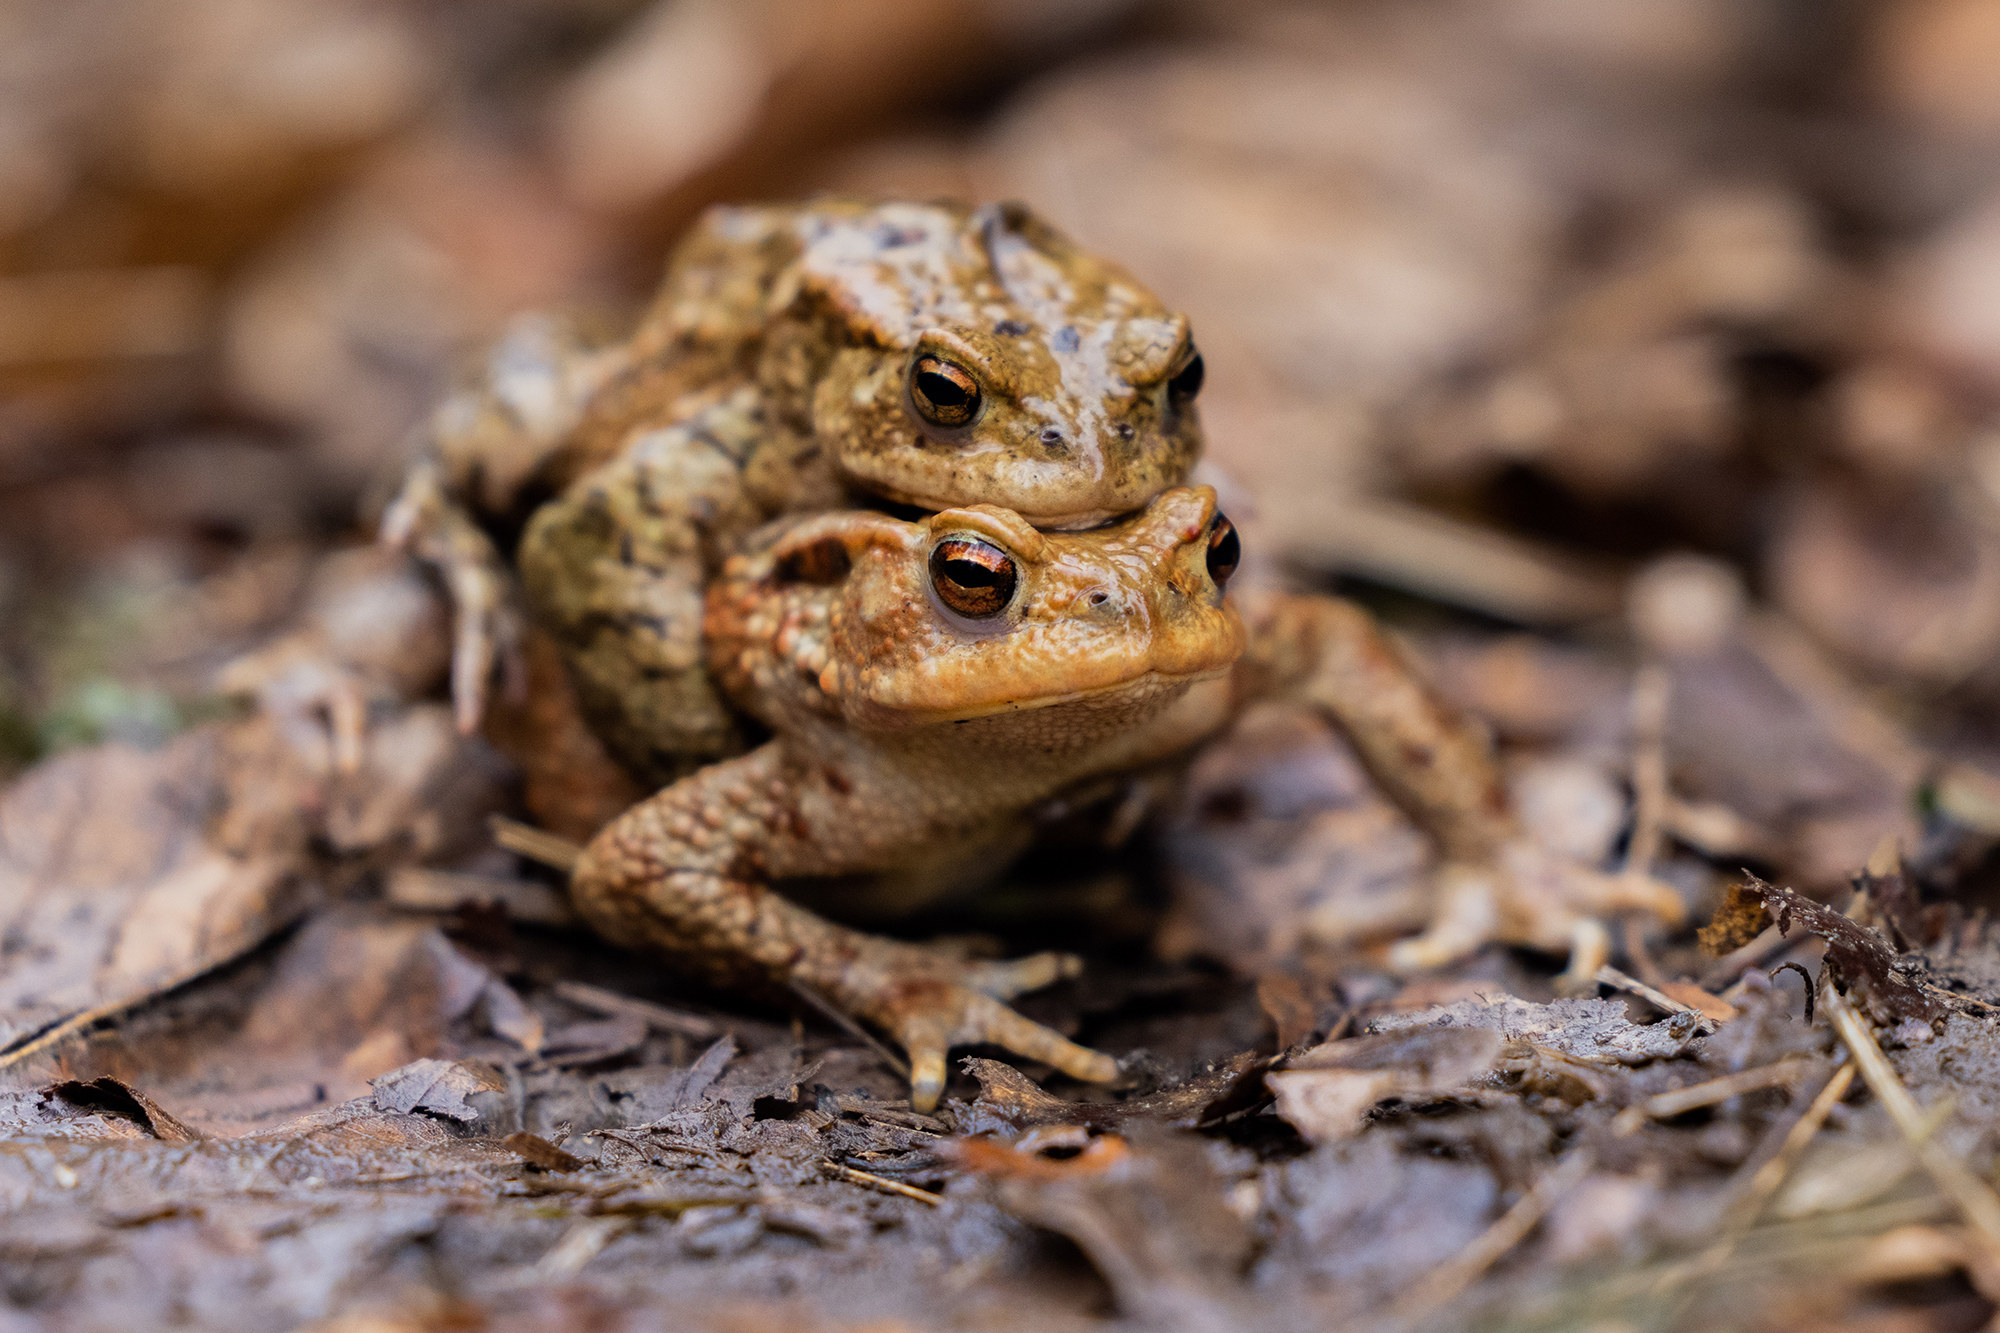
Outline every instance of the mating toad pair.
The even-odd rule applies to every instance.
[[[463,726],[478,725],[492,668],[560,659],[534,691],[513,744],[547,821],[592,838],[571,879],[576,906],[606,936],[670,955],[723,983],[801,985],[893,1035],[910,1053],[915,1106],[936,1103],[951,1046],[988,1041],[1087,1081],[1111,1079],[1114,1062],[1016,1014],[1003,1000],[1075,972],[1067,954],[985,963],[835,925],[771,891],[783,880],[861,876],[935,889],[1023,847],[1038,807],[1183,756],[1255,698],[1291,697],[1318,709],[1347,736],[1375,780],[1434,839],[1441,857],[1432,927],[1389,953],[1399,969],[1438,964],[1496,938],[1558,951],[1599,934],[1594,917],[1629,906],[1673,917],[1680,905],[1662,886],[1616,880],[1540,852],[1517,832],[1483,737],[1434,700],[1362,611],[1335,598],[1226,593],[1240,543],[1209,488],[1183,485],[1202,444],[1194,406],[1203,370],[1185,322],[1134,281],[1020,209],[819,202],[794,208],[717,209],[675,253],[660,293],[630,338],[604,341],[547,321],[526,321],[495,353],[484,381],[440,411],[431,456],[410,475],[386,528],[443,568],[461,616],[454,685]],[[621,792],[634,781],[659,791],[612,818],[577,794]],[[489,534],[519,531],[511,563]]]

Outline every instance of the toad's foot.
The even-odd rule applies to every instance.
[[[381,535],[385,543],[409,550],[437,570],[445,582],[454,613],[451,685],[458,730],[467,735],[477,732],[484,714],[489,683],[497,671],[509,698],[519,700],[526,692],[523,618],[517,608],[505,562],[491,540],[447,493],[436,465],[420,463],[410,474],[382,518]]]
[[[882,1027],[903,1046],[911,1062],[911,1105],[922,1112],[935,1108],[946,1081],[948,1052],[957,1045],[992,1044],[1029,1059],[1041,1061],[1082,1082],[1107,1082],[1118,1076],[1118,1064],[1110,1057],[1077,1044],[1005,1006],[1001,1001],[1079,974],[1082,965],[1074,955],[1046,952],[1004,962],[966,962],[940,951],[862,936],[858,953],[843,968],[832,990],[845,1009]]]
[[[1677,892],[1662,882],[1646,877],[1598,872],[1520,837],[1503,846],[1489,862],[1449,862],[1436,873],[1437,894],[1431,925],[1423,934],[1395,945],[1388,951],[1387,964],[1400,973],[1443,967],[1495,941],[1570,957],[1565,981],[1590,977],[1609,959],[1609,937],[1602,918],[1624,912],[1643,912],[1673,926],[1685,919],[1685,905]]]

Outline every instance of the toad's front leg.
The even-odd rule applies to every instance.
[[[891,1034],[910,1054],[913,1105],[922,1111],[934,1107],[945,1083],[947,1053],[954,1046],[989,1042],[1087,1081],[1106,1082],[1118,1073],[1115,1062],[1019,1015],[1000,1001],[1076,973],[1076,959],[1048,952],[1008,962],[977,962],[838,926],[778,896],[770,887],[773,877],[802,871],[833,875],[867,868],[865,845],[881,837],[881,822],[848,805],[853,793],[826,789],[823,771],[792,769],[775,741],[743,757],[706,767],[630,810],[592,840],[571,877],[577,908],[601,933],[625,945],[659,951],[689,962],[720,983],[800,983]]]
[[[1518,828],[1486,735],[1435,696],[1366,610],[1331,597],[1263,595],[1245,607],[1252,643],[1244,665],[1252,695],[1292,697],[1315,707],[1345,735],[1377,786],[1432,838],[1441,856],[1432,921],[1425,933],[1393,946],[1388,962],[1402,971],[1441,966],[1496,940],[1570,955],[1572,975],[1593,975],[1608,951],[1601,917],[1620,911],[1641,911],[1677,924],[1685,908],[1672,888],[1643,876],[1610,875],[1542,848]]]

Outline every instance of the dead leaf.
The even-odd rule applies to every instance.
[[[1273,1025],[1277,1048],[1280,1052],[1289,1050],[1312,1035],[1317,1023],[1317,1014],[1298,980],[1288,974],[1273,972],[1260,977],[1257,984],[1257,995],[1260,1006]]]
[[[1181,1127],[1191,1127],[1212,1117],[1223,1103],[1235,1101],[1240,1088],[1267,1061],[1246,1051],[1187,1081],[1153,1093],[1116,1102],[1090,1103],[1068,1102],[1045,1091],[1019,1071],[1001,1062],[979,1057],[966,1057],[962,1067],[981,1084],[981,1095],[958,1115],[957,1129],[966,1134],[1016,1131],[1040,1126],[1073,1125],[1108,1128],[1140,1119]]]
[[[224,789],[220,729],[205,727],[152,752],[116,744],[65,754],[38,766],[0,793],[0,930],[10,942],[0,970],[0,1049],[18,1049],[66,1020],[127,1008],[246,952],[298,916],[313,898],[295,851],[234,856],[207,841],[204,828]]]
[[[464,1122],[478,1121],[481,1113],[464,1099],[480,1092],[504,1092],[505,1085],[493,1073],[471,1064],[426,1058],[413,1062],[372,1081],[375,1106],[384,1111],[406,1114],[422,1111]]]
[[[1705,954],[1718,958],[1748,944],[1770,926],[1772,921],[1762,896],[1743,884],[1732,884],[1708,925],[1697,931],[1699,943]]]
[[[1463,1000],[1451,1005],[1419,1012],[1385,1015],[1369,1025],[1376,1032],[1398,1032],[1427,1027],[1456,1027],[1490,1029],[1523,1046],[1545,1048],[1574,1059],[1592,1063],[1641,1064],[1688,1053],[1699,1038],[1698,1013],[1685,1012],[1648,1025],[1633,1024],[1620,1001],[1598,999],[1565,999],[1542,1005],[1507,995]]]
[[[1074,1241],[1110,1285],[1121,1311],[1135,1320],[1179,1329],[1202,1330],[1230,1328],[1251,1237],[1246,1223],[1226,1204],[1222,1184],[1200,1140],[1180,1132],[1150,1129],[1138,1139],[1098,1136],[1073,1158],[1051,1159],[979,1137],[955,1141],[950,1152],[960,1166],[987,1179],[1001,1207],[1031,1223],[1059,1233]]]
[[[531,1164],[548,1171],[571,1172],[582,1169],[586,1164],[582,1159],[560,1148],[538,1135],[525,1132],[516,1132],[502,1139],[503,1146],[516,1153]]]
[[[621,1014],[603,1019],[569,1024],[550,1032],[540,1047],[540,1054],[552,1063],[562,1066],[598,1063],[631,1053],[644,1044],[650,1030],[644,1019],[634,1014]]]
[[[1504,1036],[1490,1028],[1426,1028],[1331,1042],[1302,1052],[1283,1069],[1266,1072],[1265,1080],[1277,1097],[1277,1112],[1312,1143],[1348,1138],[1361,1128],[1367,1112],[1386,1099],[1435,1100],[1463,1090],[1495,1068],[1507,1044]]]
[[[102,1077],[86,1082],[71,1080],[51,1085],[43,1091],[45,1096],[57,1098],[77,1108],[126,1119],[143,1127],[157,1140],[178,1143],[193,1142],[205,1137],[166,1111],[144,1093],[115,1078]]]
[[[1943,1019],[1948,1009],[1948,994],[1919,984],[1887,941],[1871,929],[1788,888],[1768,884],[1750,875],[1743,890],[1756,896],[1775,919],[1781,934],[1789,935],[1795,923],[1826,943],[1825,963],[1842,991],[1854,990],[1873,1019],[1887,1028],[1907,1019],[1934,1025]]]

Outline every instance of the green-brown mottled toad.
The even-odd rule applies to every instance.
[[[1006,505],[1039,529],[1083,528],[1134,510],[1186,477],[1202,445],[1193,403],[1203,370],[1186,321],[1116,267],[1076,247],[1017,204],[982,207],[826,199],[793,206],[712,209],[674,253],[658,294],[630,337],[601,341],[543,318],[524,321],[496,350],[483,383],[447,403],[436,418],[431,455],[412,472],[384,527],[444,568],[461,618],[453,681],[463,727],[477,726],[494,660],[519,661],[506,566],[486,529],[531,506],[516,558],[531,620],[558,647],[589,725],[631,773],[656,784],[744,748],[743,732],[702,661],[701,606],[706,581],[746,533],[779,514],[831,509],[867,496],[926,511],[979,503]]]

